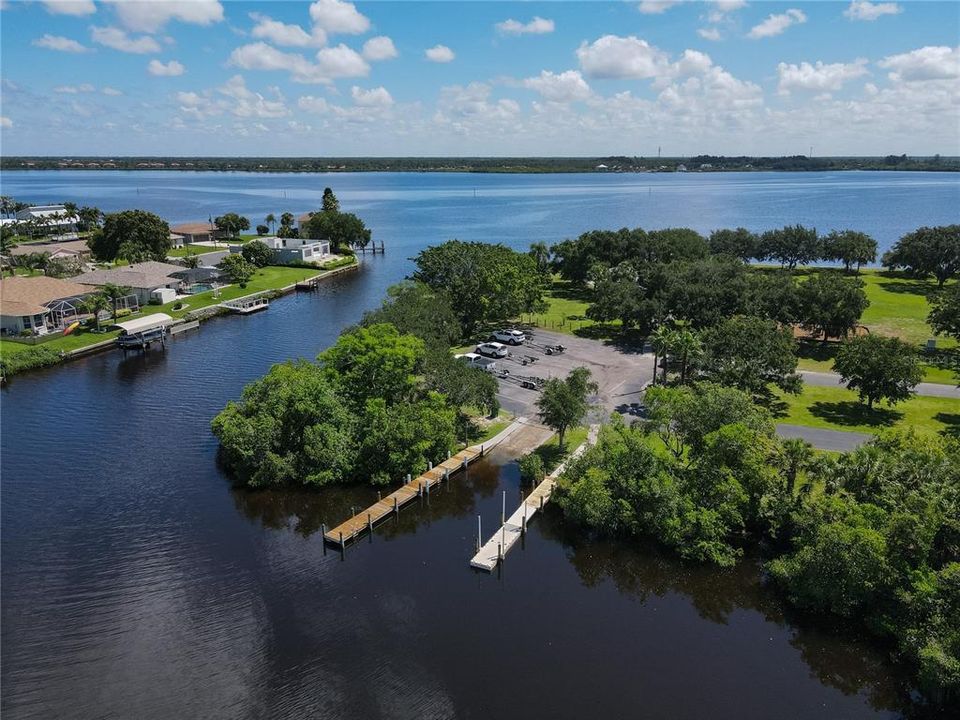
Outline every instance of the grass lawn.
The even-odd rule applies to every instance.
[[[923,345],[928,339],[935,337],[926,320],[930,307],[927,298],[938,291],[935,280],[919,280],[910,278],[901,273],[876,270],[865,270],[861,274],[870,305],[863,314],[862,321],[872,332],[899,337],[904,340]],[[937,347],[946,348],[955,347],[958,342],[945,336],[937,337]]]
[[[187,245],[179,248],[171,248],[167,253],[168,257],[186,257],[192,255],[198,255],[207,253],[216,252],[229,249],[227,245],[218,248],[200,245]]]
[[[833,362],[839,346],[835,343],[824,344],[819,342],[802,342],[798,351],[798,369],[803,370],[821,372],[833,372]],[[939,352],[933,356],[921,352],[921,357],[930,359],[922,363],[925,382],[956,385],[958,381],[957,375],[949,366],[950,358],[959,351],[955,348]]]
[[[496,419],[492,421],[484,417],[482,420],[486,424],[482,426],[477,426],[478,432],[470,437],[470,444],[474,445],[477,444],[485,443],[508,427],[513,420],[513,415],[501,408]],[[477,420],[481,419],[474,413],[472,413]]]
[[[860,402],[856,393],[845,388],[812,386],[806,385],[800,395],[778,394],[780,401],[775,409],[775,417],[778,422],[842,431],[876,432],[888,427],[912,428],[920,432],[947,434],[960,437],[960,402],[952,398],[924,397],[917,396],[908,401],[889,407],[884,404],[878,405],[871,411]]]
[[[608,324],[596,322],[586,317],[586,311],[591,301],[591,291],[584,288],[578,288],[566,281],[555,279],[544,298],[548,305],[546,312],[537,314],[521,314],[519,322],[566,334],[602,339],[613,337],[619,333],[619,320]]]
[[[563,440],[565,446],[561,452],[558,444],[559,436],[555,434],[546,442],[532,452],[540,456],[543,461],[544,471],[548,474],[554,470],[567,455],[586,441],[589,429],[584,425],[568,429]]]

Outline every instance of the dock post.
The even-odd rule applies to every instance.
[[[449,474],[450,472],[447,468],[444,473],[444,482],[449,481]]]
[[[382,501],[381,493],[382,492],[378,490],[377,494],[378,498],[378,503]]]
[[[371,515],[368,511],[367,515],[368,525],[368,532],[372,535],[373,528]]]
[[[468,462],[467,458],[463,458],[461,466],[462,466],[462,469],[466,470],[468,466]]]
[[[451,455],[451,453],[449,449],[448,448],[447,455],[447,459],[450,459]]]
[[[406,475],[406,483],[410,483],[412,481],[411,474],[409,473],[407,474]]]
[[[479,452],[480,457],[483,457],[484,455],[484,447],[482,444],[480,447],[480,454]]]
[[[433,468],[433,463],[432,461],[428,461],[428,470],[432,470]]]
[[[482,546],[482,533],[481,516],[482,515],[478,514],[478,525],[477,548],[477,552],[479,552]]]
[[[326,531],[326,527],[325,523],[321,523],[321,531],[323,551],[323,555],[326,556],[326,537],[325,539]]]
[[[502,507],[501,520],[501,524],[505,524],[505,499],[506,491],[503,491],[502,496]]]
[[[426,490],[426,495],[429,496],[431,484],[429,479],[428,478],[425,484]]]
[[[398,515],[399,509],[398,504],[398,500],[396,496],[394,496],[394,513]]]
[[[542,495],[540,495],[540,508],[541,512],[543,510],[544,500],[544,496]]]
[[[503,558],[502,548],[502,544],[498,542],[498,562],[502,562]]]
[[[522,524],[521,529],[522,535],[525,535],[526,531],[526,515],[524,515],[522,519]]]
[[[343,532],[341,530],[339,533],[339,536],[341,548],[342,550],[344,546]]]

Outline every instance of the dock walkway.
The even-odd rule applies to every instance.
[[[589,431],[587,440],[581,445],[525,498],[517,509],[503,524],[499,530],[485,543],[480,547],[470,562],[471,567],[491,572],[526,531],[526,526],[534,515],[549,501],[555,486],[556,480],[562,473],[570,461],[578,457],[596,440],[600,425],[592,425]]]
[[[438,464],[416,478],[409,480],[401,487],[332,529],[324,532],[324,540],[341,548],[367,531],[372,531],[373,526],[393,513],[398,513],[403,506],[421,495],[429,494],[430,489],[460,470],[468,467],[469,463],[482,457],[493,448],[522,428],[526,418],[517,418],[511,425],[483,444],[468,447]]]

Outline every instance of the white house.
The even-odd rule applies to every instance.
[[[314,262],[319,261],[330,255],[330,241],[305,238],[281,238],[272,236],[257,238],[274,251],[274,261],[279,264],[286,264],[292,262]],[[231,252],[240,252],[242,247],[232,247]]]
[[[75,214],[69,213],[63,204],[56,205],[38,205],[28,207],[18,212],[16,217],[19,222],[33,222],[36,230],[39,234],[51,235],[64,239],[77,239],[77,226],[80,218]]]

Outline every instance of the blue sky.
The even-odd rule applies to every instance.
[[[184,155],[648,155],[731,154],[818,154],[960,154],[960,2],[747,2],[743,0],[610,2],[265,2],[78,0],[20,2],[5,0],[0,11],[2,78],[0,137],[3,154]]]

